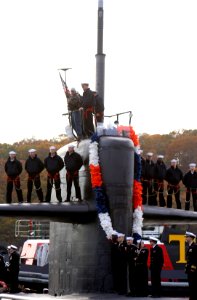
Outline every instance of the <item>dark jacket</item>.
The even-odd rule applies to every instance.
[[[18,252],[14,251],[10,256],[9,263],[10,261],[9,270],[12,273],[17,273],[19,272],[20,260],[20,256]]]
[[[71,95],[70,94],[67,98],[68,108],[69,111],[73,111],[78,110],[81,106],[81,100],[80,95],[76,93],[77,94]]]
[[[163,161],[157,160],[156,164],[155,162],[154,171],[154,179],[160,180],[164,180],[166,175],[166,167],[164,162]]]
[[[126,246],[127,246],[125,242],[121,242],[123,243],[119,243],[118,248],[118,260],[117,262],[121,268],[127,265],[127,259]]]
[[[145,179],[153,179],[154,177],[154,165],[155,165],[153,161],[149,161],[147,158],[146,160],[142,161],[142,178]]]
[[[46,169],[50,174],[54,175],[54,174],[59,172],[64,166],[64,163],[62,158],[58,155],[57,154],[53,157],[52,158],[50,153],[49,152],[49,156],[45,158],[44,163],[44,165]]]
[[[172,167],[171,167],[167,170],[165,179],[168,183],[172,185],[176,185],[179,184],[183,177],[183,174],[181,170],[176,166],[176,168]]]
[[[153,270],[161,270],[163,266],[164,261],[163,252],[162,248],[156,244],[154,248],[152,247],[150,251],[150,269]]]
[[[65,157],[64,156],[64,160],[65,166],[67,171],[72,172],[78,171],[81,167],[83,165],[83,161],[81,155],[77,154],[79,153],[74,152],[70,154],[69,153],[67,150]]]
[[[95,98],[93,93],[90,89],[86,89],[88,90],[84,91],[82,98],[82,107],[85,109],[89,108],[93,108],[95,105]]]
[[[183,184],[188,188],[197,188],[197,173],[195,170],[193,174],[192,175],[191,171],[190,171],[186,173],[183,178]]]
[[[187,274],[192,273],[197,273],[197,244],[193,242],[192,243],[188,248],[186,255],[186,262],[187,260],[186,268],[186,272]]]
[[[148,268],[147,262],[148,260],[149,252],[148,248],[144,247],[141,249],[140,249],[138,254],[136,258],[136,265],[138,266],[142,266]]]
[[[129,266],[134,266],[135,264],[135,259],[137,256],[137,246],[134,244],[130,244],[132,245],[126,245],[126,249],[127,259]]]
[[[95,113],[99,113],[104,111],[104,103],[102,98],[97,94],[96,93],[95,100]]]
[[[44,165],[42,161],[36,156],[34,158],[28,157],[28,158],[25,163],[25,169],[29,175],[35,175],[39,174],[43,171],[44,167]]]
[[[22,169],[22,164],[19,160],[15,159],[12,162],[9,157],[7,161],[5,164],[5,171],[8,176],[12,176],[15,177],[21,174],[23,167]]]

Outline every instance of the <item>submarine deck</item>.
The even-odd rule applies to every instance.
[[[54,222],[74,223],[81,224],[86,224],[94,221],[97,216],[97,210],[94,202],[86,201],[81,201],[80,203],[76,202],[64,203],[44,203],[40,204],[35,203],[29,204],[30,203],[16,204],[0,204],[0,217],[28,217],[30,218],[46,220]],[[197,212],[191,211],[187,211],[179,209],[143,205],[143,211],[144,225],[151,224],[161,225],[168,224],[196,224],[197,220]]]

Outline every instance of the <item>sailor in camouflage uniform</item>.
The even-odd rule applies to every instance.
[[[186,255],[186,260],[187,262],[185,270],[187,274],[188,278],[189,287],[190,297],[189,299],[192,300],[196,300],[197,298],[197,245],[195,242],[196,235],[191,232],[189,232],[187,231],[185,235],[186,239],[186,243],[187,242],[189,246]]]
[[[68,110],[70,114],[71,118],[71,123],[72,127],[75,131],[77,135],[78,140],[80,140],[82,137],[82,119],[81,112],[79,109],[81,106],[81,100],[80,96],[77,92],[75,88],[71,88],[71,91],[67,90],[66,93],[68,106]]]

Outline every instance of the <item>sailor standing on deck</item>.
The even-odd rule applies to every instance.
[[[81,110],[83,111],[83,128],[84,134],[86,137],[90,137],[94,132],[93,115],[95,103],[95,100],[93,92],[90,90],[89,85],[88,83],[82,83],[81,85],[84,92],[83,91],[83,95],[81,99],[82,101],[82,105],[80,109]]]
[[[64,163],[62,158],[56,153],[56,148],[55,146],[51,146],[49,149],[49,155],[45,158],[44,163],[44,165],[48,173],[47,180],[47,188],[46,199],[45,197],[46,202],[50,202],[51,200],[51,195],[53,184],[53,182],[55,186],[56,196],[58,201],[61,202],[62,202],[61,190],[60,184],[61,184],[59,171],[64,167]]]
[[[74,145],[69,145],[68,148],[68,150],[65,155],[64,160],[65,165],[67,173],[66,172],[67,191],[67,197],[66,202],[70,202],[72,183],[74,182],[76,197],[76,198],[79,202],[81,199],[81,192],[79,184],[79,170],[82,166],[83,165],[83,161],[81,155],[74,151]]]
[[[21,188],[20,179],[19,175],[21,174],[22,170],[22,163],[18,160],[16,158],[16,153],[15,151],[11,151],[10,150],[9,155],[7,162],[5,164],[5,171],[7,175],[7,182],[6,201],[7,203],[11,203],[12,201],[12,197],[13,185],[15,185],[15,189],[17,194],[18,202],[21,203],[23,202],[23,196]]]
[[[67,88],[66,93],[68,108],[68,110],[71,117],[71,123],[72,127],[75,131],[77,135],[77,138],[79,141],[82,137],[82,122],[81,111],[79,111],[79,109],[81,106],[81,100],[80,96],[77,92],[75,88],[71,88],[71,90],[70,92]]]
[[[180,183],[183,177],[183,175],[182,171],[178,168],[176,159],[172,159],[171,162],[171,167],[166,171],[166,175],[165,179],[168,183],[167,188],[168,192],[167,201],[167,207],[170,208],[172,207],[172,198],[173,192],[175,197],[177,208],[177,209],[181,209],[180,192]]]
[[[166,202],[164,196],[164,179],[166,175],[166,166],[163,160],[164,156],[162,155],[158,155],[157,158],[157,160],[154,167],[154,189],[158,195],[159,200],[159,204],[161,208],[162,207],[166,206]]]
[[[156,193],[154,190],[154,163],[152,159],[153,158],[153,154],[152,152],[148,152],[146,156],[146,158],[142,163],[142,175],[141,173],[142,178],[143,196],[142,194],[143,200],[143,204],[147,204],[147,201],[148,203],[148,205],[157,205],[156,197]],[[148,201],[147,200],[148,197]]]
[[[194,211],[197,211],[197,179],[196,164],[194,163],[190,163],[189,166],[190,169],[189,172],[186,173],[183,178],[183,183],[186,187],[187,188],[186,192],[185,209],[185,210],[189,210],[190,208],[190,198],[192,193],[193,205]]]
[[[150,237],[150,243],[151,247],[150,254],[150,264],[151,278],[152,292],[152,296],[155,297],[160,297],[161,295],[161,271],[163,266],[164,260],[162,248],[157,244],[158,240],[158,239],[154,237]]]
[[[196,236],[194,233],[186,231],[188,232],[185,233],[186,241],[189,246],[186,255],[186,260],[187,262],[185,268],[185,272],[187,273],[189,286],[190,298],[188,299],[192,300],[196,300],[197,298],[197,245],[194,240],[195,240]]]
[[[104,119],[104,102],[102,98],[100,96],[95,90],[93,93],[94,95],[95,101],[94,114],[95,112],[96,122],[99,123],[103,123]]]
[[[31,197],[33,186],[34,184],[36,191],[36,193],[40,202],[43,202],[43,194],[41,186],[40,174],[43,170],[44,169],[44,165],[42,161],[37,156],[36,149],[31,149],[27,152],[29,153],[29,157],[27,159],[25,163],[25,170],[26,170],[28,174],[27,187],[27,202],[30,203],[31,203]]]

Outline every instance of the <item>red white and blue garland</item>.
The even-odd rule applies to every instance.
[[[103,186],[100,163],[99,162],[99,156],[98,152],[99,142],[99,138],[97,134],[94,134],[91,139],[91,142],[89,148],[89,165],[91,177],[91,182],[93,191],[94,191],[99,220],[100,220],[100,224],[106,234],[106,235],[109,240],[116,231],[113,228],[111,219],[109,213],[108,204],[108,200],[106,192]],[[137,239],[142,236],[143,215],[142,208],[142,186],[140,181],[141,173],[141,157],[137,152],[139,148],[139,141],[137,136],[135,132],[131,126],[128,127],[120,126],[118,128],[118,132],[122,132],[124,130],[129,132],[129,137],[133,142],[136,150],[134,159],[135,161],[136,171],[134,175],[133,190],[133,195],[132,199],[133,205],[133,229],[132,227],[133,236],[137,238]]]

